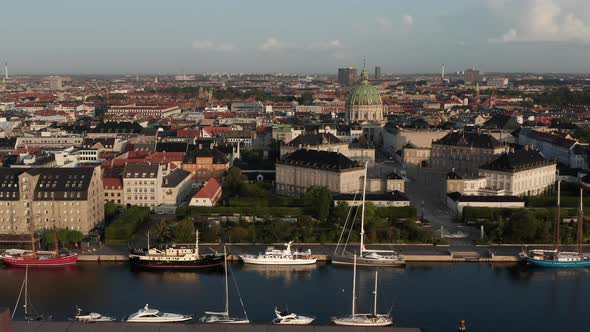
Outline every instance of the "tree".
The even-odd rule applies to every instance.
[[[307,189],[304,195],[304,205],[312,215],[313,215],[322,222],[326,221],[329,215],[330,207],[331,204],[330,193],[326,187],[320,186],[312,186]]]
[[[243,175],[240,168],[236,167],[233,167],[229,169],[227,176],[223,179],[223,190],[225,195],[232,196],[237,196],[243,193],[245,186],[244,176]]]
[[[190,243],[195,241],[195,229],[193,224],[191,220],[187,219],[177,222],[177,224],[174,230],[174,239],[176,243]]]
[[[159,222],[150,228],[150,237],[154,239],[157,243],[166,243],[170,242],[173,238],[171,229],[167,222],[163,220],[160,220]]]

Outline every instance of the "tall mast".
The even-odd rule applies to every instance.
[[[583,225],[584,221],[583,206],[583,188],[580,188],[580,205],[578,223],[578,250],[580,255],[583,259]]]
[[[28,320],[28,279],[28,270],[29,266],[27,265],[26,264],[25,281],[25,290],[24,307],[24,311],[25,319]]]
[[[560,184],[561,180],[558,180],[558,189],[557,200],[556,221],[556,226],[555,224],[556,229],[555,234],[556,234],[555,243],[555,249],[558,253],[559,252],[560,242]]]
[[[376,317],[377,313],[377,307],[378,281],[378,270],[376,270],[375,273],[375,281],[374,298],[374,309],[373,313]]]
[[[147,249],[149,253],[150,247],[150,228],[148,228],[147,235]]]
[[[197,228],[196,232],[195,249],[195,253],[198,258],[199,255],[199,232]]]
[[[224,245],[224,259],[225,281],[225,315],[229,317],[229,302],[228,283],[228,272],[227,257],[226,248]]]
[[[367,175],[368,161],[366,161],[365,164],[364,176],[363,185],[362,206],[361,222],[360,239],[360,253],[361,257],[363,255],[364,247],[364,227],[365,205],[365,197],[366,191]]]
[[[32,250],[32,254],[33,258],[36,258],[37,255],[36,254],[35,236],[34,231],[35,231],[33,222],[33,218],[31,215],[31,219],[29,227],[30,227],[31,242]]]
[[[51,201],[52,207],[51,205],[52,211],[53,222],[54,242],[54,247],[56,258],[59,254],[59,243],[56,225],[55,214],[55,209],[54,192],[52,192],[52,203]]]
[[[354,255],[353,268],[353,280],[352,299],[352,316],[355,316],[355,309],[356,291],[356,254]]]

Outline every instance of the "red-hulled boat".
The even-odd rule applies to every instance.
[[[54,252],[47,254],[34,253],[29,251],[25,253],[13,255],[5,254],[1,260],[8,266],[18,266],[23,267],[27,266],[46,267],[53,267],[73,265],[77,263],[78,257],[77,253],[69,254],[57,254]]]
[[[78,259],[78,254],[75,253],[61,254],[59,252],[57,232],[54,226],[54,237],[55,251],[37,251],[35,247],[35,241],[34,228],[31,222],[31,236],[32,250],[27,250],[11,249],[6,251],[2,256],[2,261],[9,266],[24,267],[28,266],[43,267],[52,267],[67,266],[76,264]]]

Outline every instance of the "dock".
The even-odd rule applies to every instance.
[[[227,324],[206,324],[198,323],[192,324],[170,323],[166,324],[144,323],[126,323],[122,322],[102,323],[58,322],[39,322],[13,321],[11,332],[147,332],[231,332],[334,332],[339,331],[358,332],[379,331],[402,332],[422,332],[421,328],[403,327],[343,327],[332,325],[311,325],[303,326],[289,325],[253,324],[244,325],[242,324],[235,325]]]

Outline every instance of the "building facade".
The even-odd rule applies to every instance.
[[[32,225],[36,231],[54,228],[76,230],[86,234],[104,220],[103,187],[100,168],[85,167],[83,168],[42,168],[22,169],[0,168],[0,234],[25,234],[30,233]]]

